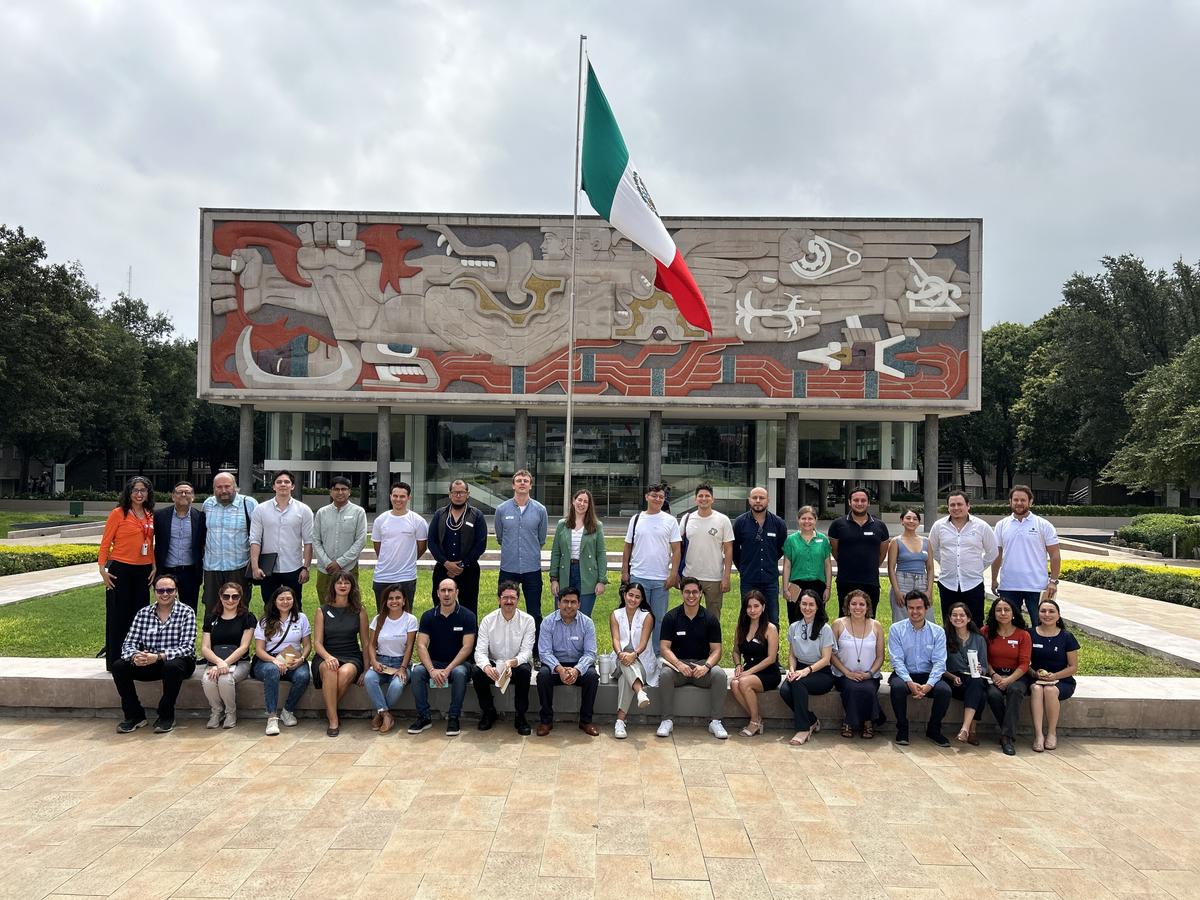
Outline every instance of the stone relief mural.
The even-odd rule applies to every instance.
[[[652,258],[605,225],[588,220],[572,247],[569,223],[449,224],[397,216],[395,222],[362,224],[358,215],[307,218],[281,213],[272,220],[208,211],[204,219],[201,322],[210,347],[207,390],[330,392],[378,403],[380,396],[457,393],[552,395],[565,392],[569,280],[573,256],[576,269],[576,391],[581,395],[694,397],[743,404],[748,398],[967,401],[972,298],[980,290],[970,260],[979,258],[975,223],[931,223],[928,228],[894,227],[880,220],[823,229],[798,220],[773,228],[750,221],[671,229],[707,301],[715,328],[711,338],[686,324],[667,295],[654,288]]]

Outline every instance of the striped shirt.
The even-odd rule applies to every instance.
[[[252,497],[236,494],[228,506],[220,504],[215,495],[204,501],[203,510],[206,521],[206,541],[204,555],[205,570],[225,572],[244,569],[249,561],[249,535],[248,518],[258,504]]]

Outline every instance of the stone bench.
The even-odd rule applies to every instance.
[[[1075,697],[1062,705],[1061,731],[1115,735],[1200,735],[1200,678],[1126,678],[1082,676]],[[0,658],[0,713],[116,717],[120,715],[119,699],[101,659]],[[707,722],[708,699],[704,691],[684,686],[676,691],[675,719],[682,724]],[[201,666],[183,687],[177,706],[179,718],[207,716],[208,706],[201,687]],[[772,730],[791,730],[791,713],[775,691],[760,696],[761,714]],[[240,716],[248,720],[262,717],[262,683],[249,679],[238,686]],[[811,708],[829,731],[839,727],[842,712],[839,693],[812,698]],[[575,688],[556,688],[555,718],[572,722],[577,716],[580,691]],[[595,708],[597,724],[611,723],[616,709],[617,685],[601,683]],[[340,704],[348,718],[365,717],[372,711],[364,688],[352,686]],[[657,690],[650,689],[652,704],[648,711],[629,716],[631,725],[655,725],[660,717]],[[299,714],[315,717],[323,715],[322,695],[311,687],[299,706]],[[927,717],[928,703],[910,701],[909,715],[913,734],[919,736]],[[137,685],[144,703],[152,709],[161,693],[158,683],[150,682]],[[745,715],[729,695],[724,710],[727,725],[744,723]],[[430,689],[432,707],[443,715],[449,701],[449,689]],[[399,705],[400,719],[415,714],[411,691],[406,689]],[[479,713],[473,690],[468,688],[463,717],[473,720]],[[947,717],[947,732],[961,720],[961,704],[954,702]],[[890,721],[892,717],[886,678],[880,689],[880,703]],[[496,699],[501,712],[512,711],[512,693]],[[531,688],[531,720],[535,719],[539,704],[535,688]],[[984,711],[984,733],[995,730],[990,712]]]

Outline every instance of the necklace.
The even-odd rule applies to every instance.
[[[848,627],[855,648],[856,658],[856,664],[861,672],[862,651],[867,634],[866,632],[860,640],[854,632],[854,625],[852,619]],[[871,629],[869,627],[866,630],[868,633]]]
[[[466,510],[465,506],[462,512],[456,521],[454,517],[453,508],[451,507],[447,514],[446,527],[452,531],[460,531],[465,520]]]

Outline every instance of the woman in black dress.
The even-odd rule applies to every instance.
[[[766,690],[776,690],[781,679],[778,661],[778,629],[765,617],[766,603],[765,597],[760,591],[752,590],[747,593],[736,629],[733,659],[735,667],[730,689],[736,702],[747,712],[749,719],[747,726],[740,732],[744,737],[763,733],[763,725],[759,712],[758,695]]]
[[[328,725],[326,734],[330,737],[338,736],[340,729],[338,702],[352,683],[360,681],[365,669],[362,647],[368,642],[368,617],[362,606],[358,584],[353,575],[343,572],[336,575],[329,587],[325,600],[316,617],[315,630],[316,655],[321,660],[317,668],[325,704]]]

